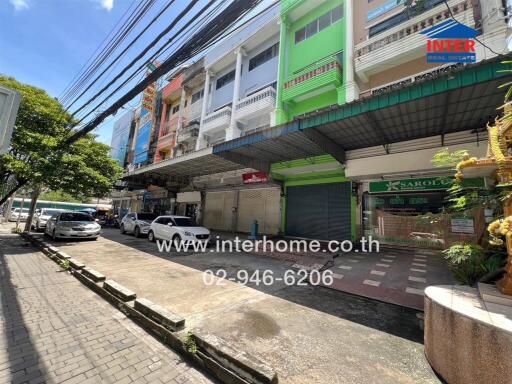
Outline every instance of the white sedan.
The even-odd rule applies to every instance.
[[[45,234],[51,236],[54,241],[60,238],[88,238],[94,240],[96,240],[100,234],[101,230],[101,226],[96,222],[92,216],[86,213],[65,211],[57,214],[51,217],[47,222],[45,229]]]
[[[29,209],[25,208],[16,208],[14,209],[13,209],[10,216],[9,221],[17,221],[19,216],[20,221],[26,221],[28,217]]]
[[[32,227],[37,231],[44,229],[46,226],[47,221],[53,216],[61,212],[62,212],[66,211],[62,209],[46,208],[41,208],[43,209],[38,209],[36,210],[32,220]]]
[[[156,241],[157,239],[170,241],[180,243],[184,242],[189,244],[194,243],[208,243],[210,239],[210,231],[206,228],[197,225],[191,218],[183,216],[158,216],[151,224],[148,233],[148,240],[152,242]]]

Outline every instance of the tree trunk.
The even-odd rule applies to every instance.
[[[11,196],[16,192],[22,187],[27,184],[28,180],[21,180],[11,189],[0,199],[0,205],[3,205],[9,198]]]
[[[22,199],[20,205],[20,211],[18,213],[18,217],[16,223],[16,231],[18,230],[21,218],[21,215],[24,207],[25,197],[22,197]]]
[[[24,232],[30,232],[32,225],[32,221],[34,213],[36,206],[37,200],[39,196],[40,192],[40,187],[36,186],[32,192],[31,199],[28,216],[27,219],[25,226]]]

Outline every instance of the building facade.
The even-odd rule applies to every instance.
[[[451,233],[451,220],[444,218],[435,234],[416,224],[429,215],[442,215],[447,187],[438,179],[450,174],[451,170],[434,168],[429,160],[438,150],[447,147],[451,150],[465,149],[478,157],[485,146],[485,124],[498,112],[487,104],[499,99],[493,74],[483,68],[495,68],[494,57],[506,52],[506,10],[500,0],[451,0],[447,1],[427,0],[421,6],[406,7],[395,0],[356,1],[352,0],[283,0],[227,37],[204,57],[181,72],[180,89],[168,85],[165,109],[175,110],[174,148],[159,166],[139,170],[127,177],[159,179],[161,184],[172,185],[176,193],[176,211],[196,217],[212,229],[248,232],[253,221],[258,220],[261,233],[282,234],[293,237],[326,239],[353,239],[364,234],[371,235],[391,244],[439,247],[465,236]],[[426,60],[427,37],[421,33],[448,21],[476,29],[485,45],[475,42],[476,64],[430,63]],[[490,95],[487,101],[478,94],[463,93],[471,87]],[[478,88],[482,78],[488,79],[488,88]],[[475,236],[482,226],[480,220],[474,227]],[[461,119],[468,107],[467,119]]]
[[[128,156],[132,138],[133,140],[134,122],[134,111],[128,111],[114,123],[112,135],[110,156],[118,162],[123,168],[127,166],[128,162]]]

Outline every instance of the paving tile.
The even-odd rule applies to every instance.
[[[379,267],[389,268],[387,267],[391,266],[389,264],[379,263],[374,264]]]
[[[374,270],[373,269],[370,273],[374,275],[383,276],[387,273],[383,271]]]
[[[338,266],[339,269],[350,270],[354,267],[351,266],[341,265]]]
[[[409,276],[408,279],[410,281],[412,281],[422,283],[426,283],[426,278],[420,277]]]
[[[410,268],[410,271],[415,272],[421,273],[425,273],[428,272],[424,269],[414,268]]]
[[[363,281],[363,284],[369,285],[377,287],[380,286],[381,282],[367,279]]]
[[[418,295],[424,296],[424,290],[418,289],[416,288],[406,287],[405,292],[408,293]]]

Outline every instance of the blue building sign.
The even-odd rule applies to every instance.
[[[148,152],[150,140],[153,124],[153,114],[149,111],[147,109],[143,108],[141,112],[140,123],[139,130],[138,128],[136,139],[134,151],[134,164],[139,164],[143,163],[148,160]]]

